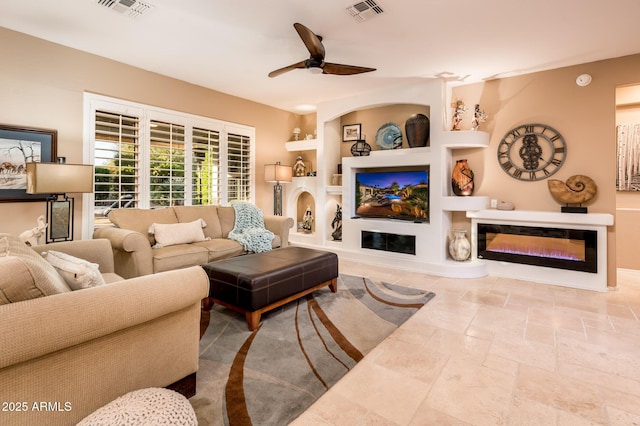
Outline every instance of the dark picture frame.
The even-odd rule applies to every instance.
[[[55,162],[57,153],[57,130],[22,127],[0,124],[0,202],[20,202],[43,201],[47,200],[47,194],[26,194],[26,162]]]
[[[343,134],[342,138],[343,142],[349,142],[356,141],[361,139],[361,124],[349,124],[347,125],[343,125]]]

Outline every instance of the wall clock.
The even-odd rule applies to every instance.
[[[508,131],[500,141],[497,152],[498,161],[502,169],[513,178],[525,181],[536,181],[545,179],[557,172],[564,163],[566,156],[566,142],[560,133],[549,125],[535,123],[537,124],[523,124]]]

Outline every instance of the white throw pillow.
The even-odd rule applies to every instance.
[[[202,229],[207,226],[203,219],[198,219],[192,222],[168,224],[154,223],[149,227],[149,233],[154,235],[156,242],[153,248],[160,248],[172,245],[183,244],[207,240]]]
[[[41,254],[56,270],[63,278],[67,284],[72,290],[76,290],[93,287],[106,284],[99,270],[99,265],[58,251],[49,250]]]

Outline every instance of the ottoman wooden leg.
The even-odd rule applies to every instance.
[[[257,329],[260,322],[261,315],[261,311],[255,311],[251,312],[246,312],[245,315],[247,324],[250,331],[254,331]]]
[[[329,289],[330,287],[331,292],[336,293],[337,291],[337,278],[334,278],[330,281],[329,285]]]
[[[206,311],[210,311],[213,306],[214,302],[212,298],[208,297],[206,297],[202,299],[202,309]]]

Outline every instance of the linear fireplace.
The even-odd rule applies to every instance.
[[[477,258],[485,259],[572,270],[593,273],[597,273],[597,231],[591,230],[499,224],[477,223]]]
[[[472,219],[472,260],[485,264],[488,274],[527,281],[590,290],[607,291],[607,278],[610,271],[607,264],[607,227],[613,225],[613,216],[605,213],[590,213],[586,214],[534,211],[507,211],[491,209],[490,210],[468,211],[466,216]]]

